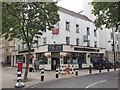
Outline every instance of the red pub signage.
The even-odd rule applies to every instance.
[[[52,32],[52,34],[59,34],[59,29],[53,29]]]
[[[59,34],[59,23],[58,21],[56,25],[54,25],[54,29],[52,29],[52,34]]]

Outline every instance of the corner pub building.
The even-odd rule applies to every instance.
[[[29,61],[31,67],[34,61],[34,60],[39,61],[40,65],[40,69],[43,68],[47,70],[55,70],[57,66],[68,66],[68,65],[72,66],[77,69],[86,68],[88,68],[90,64],[91,66],[94,59],[99,59],[104,57],[105,50],[104,48],[100,48],[99,43],[99,31],[95,30],[95,27],[92,21],[85,16],[74,12],[61,7],[60,8],[58,12],[60,16],[60,21],[55,25],[55,29],[54,29],[50,31],[43,32],[43,33],[42,37],[38,39],[38,43],[32,46],[32,55],[29,59],[27,51],[26,46],[16,39],[15,50],[12,52],[11,57],[11,66],[17,66],[17,62],[21,57],[23,61],[23,67],[25,67],[26,60],[27,61]]]

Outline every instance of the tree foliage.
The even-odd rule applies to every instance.
[[[118,2],[93,2],[91,3],[93,7],[92,13],[96,16],[96,20],[94,21],[95,25],[97,28],[101,28],[102,30],[102,26],[105,25],[106,28],[110,28],[115,27],[117,31],[118,29],[119,31],[120,22],[120,18],[119,20],[120,14],[120,6],[119,8],[120,3]]]
[[[23,42],[23,43],[27,45],[29,56],[30,58],[31,52],[31,48],[32,44],[34,44],[38,42],[34,39],[36,38],[40,38],[40,37],[43,33],[43,31],[49,30],[53,29],[55,24],[59,21],[58,6],[57,8],[56,2],[2,2],[2,34],[4,34],[6,39],[10,36],[12,38],[10,39],[17,38]],[[29,66],[29,64],[27,60],[26,67],[26,73],[24,78],[27,79],[27,74]],[[56,18],[58,19],[55,19]]]

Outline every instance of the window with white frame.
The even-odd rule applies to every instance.
[[[70,31],[70,22],[66,22],[66,31]]]
[[[20,49],[20,45],[18,45],[18,51]]]
[[[90,45],[90,40],[88,40],[87,43],[87,47],[91,46]]]
[[[24,44],[22,42],[22,49],[24,49]]]
[[[38,48],[39,43],[38,45],[38,37],[37,39],[36,45]]]
[[[90,35],[90,30],[88,26],[87,29],[87,35]]]
[[[79,26],[80,25],[76,24],[76,33],[79,33]]]
[[[44,37],[43,39],[43,43],[45,46],[46,42],[46,37]]]
[[[70,42],[70,37],[66,37],[66,44],[69,44]]]
[[[97,47],[97,41],[94,41],[94,47]]]
[[[94,30],[94,36],[97,37],[97,30]]]
[[[76,41],[76,45],[79,45],[79,39],[77,37]]]

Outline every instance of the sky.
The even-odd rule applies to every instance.
[[[58,2],[58,6],[60,6],[72,11],[76,12],[77,13],[83,10],[83,0],[59,0]]]

